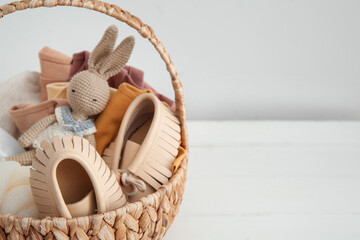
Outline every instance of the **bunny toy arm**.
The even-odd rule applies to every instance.
[[[56,119],[55,114],[53,114],[43,118],[31,126],[26,132],[22,134],[18,140],[19,145],[24,148],[31,146],[34,140],[39,134],[42,131],[48,127],[52,124],[56,122]]]
[[[18,142],[23,148],[31,146],[34,140],[38,135],[39,133],[48,127],[52,124],[56,122],[56,118],[54,114],[52,114],[42,119],[30,127],[26,132],[22,134],[18,140]],[[84,136],[90,143],[92,145],[95,147],[95,138],[94,134],[92,134]]]
[[[47,128],[48,127],[56,121],[56,118],[54,114],[52,114],[40,120],[31,126],[26,132],[22,134],[18,140],[19,145],[24,148],[29,147],[31,146],[34,140],[40,132]],[[5,161],[14,161],[18,162],[22,165],[28,166],[27,165],[32,165],[32,160],[34,159],[36,151],[33,148],[32,150],[21,153],[5,158]]]
[[[15,161],[19,163],[23,166],[28,166],[32,164],[32,161],[35,156],[36,152],[34,149],[29,151],[28,151],[17,154],[9,157],[5,158],[5,161]]]

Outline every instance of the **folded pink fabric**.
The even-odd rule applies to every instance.
[[[144,72],[136,68],[129,66],[125,66],[123,70],[118,74],[108,80],[109,86],[116,89],[123,83],[127,83],[132,85],[139,89],[144,90],[148,89],[152,90],[155,95],[162,101],[166,102],[170,107],[173,107],[174,101],[161,94],[156,92],[151,86],[144,81]],[[87,51],[83,51],[78,53],[73,54],[73,58],[72,63],[69,74],[69,80],[77,73],[84,70],[88,70],[88,60],[91,53]]]
[[[42,102],[38,104],[32,104],[24,103],[16,105],[10,108],[9,113],[12,119],[19,130],[21,134],[25,132],[35,123],[45,117],[49,115],[54,114],[56,107],[68,105],[67,100],[63,99],[53,99],[55,100],[50,100]]]
[[[72,59],[64,54],[48,47],[44,47],[39,53],[39,57],[41,70],[40,80],[41,90],[41,101],[49,100],[48,99],[46,88],[46,85],[57,82],[62,82],[67,81],[67,77],[68,77],[71,66]]]

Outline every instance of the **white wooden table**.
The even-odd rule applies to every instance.
[[[189,122],[190,153],[188,179],[183,202],[178,216],[164,238],[170,240],[185,239],[284,239],[289,240],[330,239],[360,239],[360,122],[260,122]]]

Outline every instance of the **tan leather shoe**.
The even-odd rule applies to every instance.
[[[36,158],[33,162],[30,174],[30,183],[35,203],[39,210],[41,218],[48,217],[64,217],[69,218],[102,213],[121,207],[126,203],[126,199],[113,171],[112,172],[91,144],[85,138],[65,136],[62,140],[58,137],[54,137],[52,143],[42,142],[41,147],[44,150],[38,150],[36,154]]]
[[[139,193],[129,198],[130,202],[136,201],[142,197],[157,190],[163,184],[165,184],[172,175],[171,167],[177,155],[180,142],[180,121],[169,108],[168,108],[154,95],[150,93],[146,93],[135,98],[128,108],[122,121],[116,140],[104,151],[103,158],[113,171],[119,169],[128,170],[146,182],[147,186],[147,190],[141,194]]]

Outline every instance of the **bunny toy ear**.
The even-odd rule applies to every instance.
[[[129,59],[131,55],[133,48],[134,48],[135,40],[134,36],[130,36],[126,38],[118,45],[118,46],[106,59],[103,63],[98,72],[102,75],[108,78],[109,78],[115,75],[121,71]]]
[[[88,62],[89,68],[90,70],[93,69],[98,72],[99,68],[101,67],[108,56],[112,53],[117,37],[118,33],[118,29],[115,25],[111,25],[113,26],[108,27],[99,43],[97,45],[90,55]]]

